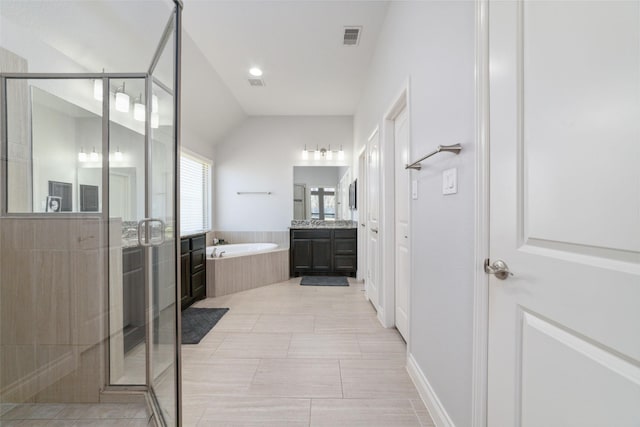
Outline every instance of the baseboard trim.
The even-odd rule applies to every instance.
[[[411,379],[417,388],[418,392],[437,427],[455,427],[455,425],[451,419],[422,371],[415,360],[412,354],[408,354],[407,359],[407,370]]]

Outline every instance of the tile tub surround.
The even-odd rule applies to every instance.
[[[206,292],[208,297],[218,297],[284,281],[289,278],[289,248],[280,248],[269,252],[237,256],[226,258],[206,258],[206,274],[207,288]]]
[[[357,228],[357,221],[345,220],[328,221],[322,220],[292,220],[290,228],[293,229],[307,229],[330,228]]]
[[[193,305],[199,307],[230,307],[229,311],[198,345],[183,346],[183,420],[185,426],[231,425],[315,426],[434,426],[432,421],[405,369],[406,345],[395,329],[384,329],[378,321],[375,311],[363,295],[363,285],[350,278],[351,287],[300,287],[298,278],[230,295],[202,300]]]
[[[224,239],[225,242],[234,244],[239,243],[276,243],[279,247],[284,248],[288,247],[289,243],[289,230],[283,231],[216,231],[211,234],[211,241],[207,235],[207,246],[212,246],[214,237],[218,239]]]

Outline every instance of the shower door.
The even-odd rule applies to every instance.
[[[166,424],[178,425],[180,403],[179,358],[178,339],[180,310],[177,304],[177,235],[178,217],[176,176],[177,172],[177,158],[178,130],[176,124],[176,102],[177,48],[176,29],[178,16],[174,14],[168,23],[162,40],[151,65],[147,85],[147,120],[148,142],[147,165],[148,183],[147,187],[148,215],[147,225],[151,241],[156,242],[150,249],[150,273],[151,299],[149,307],[151,332],[150,336],[149,385],[151,393]]]

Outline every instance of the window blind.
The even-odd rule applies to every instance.
[[[210,172],[211,166],[210,162],[183,153],[181,154],[180,187],[181,236],[194,234],[210,230],[211,220],[210,181]]]

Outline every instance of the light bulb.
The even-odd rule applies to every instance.
[[[249,70],[249,72],[250,74],[255,77],[260,77],[263,75],[263,71],[259,68],[258,67],[254,67]]]
[[[327,149],[326,155],[326,159],[328,160],[332,160],[333,158],[333,152],[329,149],[328,151]]]
[[[302,159],[304,160],[308,160],[308,152],[305,147],[305,149],[302,150]]]
[[[95,100],[102,101],[103,99],[103,85],[102,80],[94,80],[94,86],[93,95]]]
[[[153,112],[152,114],[151,112],[151,128],[156,129],[159,127],[159,115],[157,112]]]
[[[78,155],[78,158],[79,162],[86,162],[87,160],[87,156],[85,152],[84,152],[82,148]]]
[[[344,156],[344,152],[341,148],[338,152],[338,159],[340,160],[344,160],[345,154]]]
[[[134,119],[138,121],[145,121],[145,105],[137,101],[137,102],[134,103],[134,110],[133,115],[134,113]]]
[[[90,159],[92,162],[96,162],[99,161],[99,156],[97,152],[95,151],[95,147],[94,149],[90,155]]]
[[[319,160],[321,156],[320,150],[317,149],[314,153],[314,160]]]
[[[152,95],[152,102],[151,111],[156,113],[160,112],[158,111],[159,109],[158,98],[156,95]]]
[[[126,113],[129,112],[130,104],[130,98],[126,93],[122,92],[118,92],[116,93],[115,102],[115,106],[116,110],[122,112]]]
[[[114,159],[117,161],[122,161],[123,159],[123,154],[118,148],[115,153],[114,155]]]

